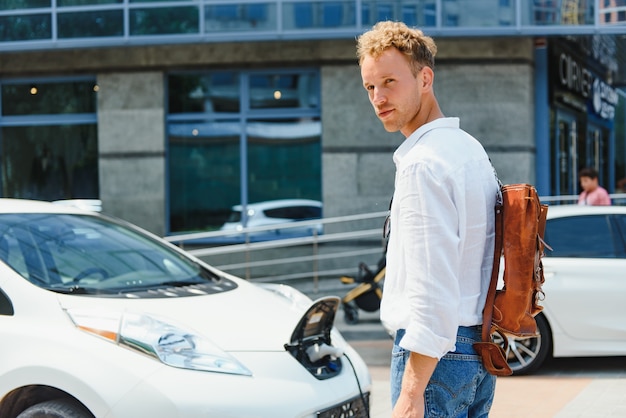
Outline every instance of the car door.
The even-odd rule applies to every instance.
[[[581,340],[601,340],[626,341],[626,260],[623,233],[626,229],[626,215],[615,216],[605,215],[587,215],[558,218],[549,220],[546,229],[546,241],[554,251],[545,250],[544,269],[546,281],[543,287],[546,295],[544,303],[552,318],[569,337]]]

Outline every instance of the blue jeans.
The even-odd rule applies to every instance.
[[[457,334],[456,351],[447,353],[439,362],[428,384],[424,394],[425,406],[424,418],[476,418],[487,417],[492,404],[495,388],[496,378],[488,373],[483,366],[480,358],[472,347],[473,343],[481,340],[481,326],[473,327],[460,327]],[[399,397],[404,369],[411,352],[402,348],[398,344],[406,330],[399,330],[396,335],[392,352],[391,369],[391,399],[393,407]]]

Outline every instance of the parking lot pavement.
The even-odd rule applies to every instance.
[[[537,374],[526,376],[500,377],[497,381],[494,403],[489,418],[626,418],[626,356],[617,358],[585,359],[556,359],[543,366]],[[336,326],[349,343],[358,351],[369,367],[373,382],[371,398],[372,406],[370,413],[371,418],[388,418],[391,414],[389,390],[389,370],[392,342],[379,320],[378,312],[371,313],[360,311],[360,322],[354,325],[345,324],[342,310],[337,313]],[[323,287],[321,290],[309,295],[314,298],[324,295],[343,296],[348,289]]]
[[[496,392],[490,417],[499,418],[565,418],[626,417],[626,358],[615,358],[611,359],[556,359],[538,375],[505,377],[497,378]],[[379,321],[369,314],[358,325],[346,325],[339,317],[337,327],[368,364],[373,381],[371,418],[388,418],[391,414],[389,387],[389,367],[392,342],[386,335]],[[586,366],[581,366],[581,362],[587,362]]]
[[[498,418],[573,418],[626,417],[626,357],[619,358],[589,359],[560,359],[554,360],[541,369],[538,374],[527,376],[499,377],[497,381],[495,398],[490,417]],[[362,313],[360,322],[355,325],[347,325],[342,318],[342,312],[338,313],[337,326],[344,336],[365,360],[368,365],[373,380],[371,418],[388,418],[391,414],[389,390],[389,369],[392,341],[380,323],[377,313]]]

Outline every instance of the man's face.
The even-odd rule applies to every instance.
[[[420,76],[423,70],[415,77],[412,73],[407,57],[395,48],[389,48],[381,56],[376,59],[370,56],[365,56],[361,63],[361,73],[364,87],[368,93],[369,99],[378,117],[388,132],[400,131],[407,137],[420,126],[417,116],[421,108],[422,83]]]

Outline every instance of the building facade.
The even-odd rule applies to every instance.
[[[160,235],[219,229],[233,205],[287,198],[303,198],[323,201],[325,217],[386,210],[393,187],[392,151],[403,141],[401,134],[387,134],[373,112],[361,83],[353,39],[378,20],[391,19],[420,27],[438,43],[435,90],[445,115],[461,117],[461,126],[482,142],[503,182],[532,182],[542,195],[568,195],[578,193],[577,170],[590,164],[600,170],[602,185],[617,192],[625,176],[624,83],[626,79],[620,31],[624,6],[602,1],[427,0],[419,1],[257,1],[225,2],[202,0],[159,2],[123,0],[19,0],[0,3],[0,156],[3,196],[42,199],[101,198],[104,211],[140,225]]]

